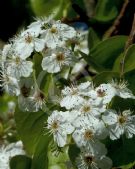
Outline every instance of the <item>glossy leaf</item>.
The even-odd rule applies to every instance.
[[[99,37],[98,36],[95,31],[91,28],[90,28],[88,36],[88,44],[89,50],[90,50],[97,45],[100,41]]]
[[[48,16],[52,14],[53,14],[55,18],[59,18],[63,16],[63,11],[67,6],[65,5],[69,4],[64,2],[66,1],[60,0],[55,1],[57,0],[30,0],[32,9],[33,9],[34,13],[38,16]]]
[[[17,126],[17,129],[20,137],[23,142],[26,149],[29,154],[33,154],[35,150],[35,148],[38,142],[41,135],[43,135],[43,129],[44,121],[46,120],[47,116],[48,115],[44,112],[22,112],[18,110],[18,111],[15,112],[15,118]]]
[[[135,69],[135,45],[132,45],[128,50],[126,53],[125,57],[124,70],[125,73],[130,71],[134,69]],[[123,54],[119,56],[115,62],[113,70],[117,71],[121,70],[119,69],[120,61],[121,63],[123,56],[124,58],[124,54]]]
[[[69,147],[69,152],[68,150],[69,157],[71,161],[75,168],[76,164],[76,159],[78,156],[80,152],[80,150],[75,144],[71,144]]]
[[[30,169],[31,167],[31,159],[29,157],[22,155],[16,155],[18,156],[13,156],[15,157],[11,158],[10,163],[10,169]]]
[[[97,75],[93,78],[93,81],[96,86],[100,85],[102,83],[107,83],[111,81],[113,79],[118,79],[119,78],[119,74],[117,72],[113,72],[109,71],[107,72],[103,72]]]
[[[91,56],[84,53],[80,51],[80,53],[83,58],[87,63],[89,65],[93,68],[98,72],[104,71],[105,69],[94,60]]]
[[[98,21],[103,22],[107,22],[112,20],[118,15],[118,11],[115,0],[98,0],[97,6],[96,7],[95,16],[94,18]]]
[[[129,139],[127,139],[124,137],[120,139],[115,141],[110,141],[107,143],[108,155],[113,161],[113,166],[121,166],[128,165],[130,163],[134,162],[135,158],[134,159],[135,155],[135,152],[133,147],[135,147],[135,138]]]
[[[47,134],[45,135],[40,137],[40,139],[37,145],[35,150],[33,159],[32,164],[32,165],[31,169],[38,169],[36,168],[44,169],[48,169],[48,152],[47,154],[48,150],[48,147],[51,140],[51,136],[50,138]]]
[[[90,51],[90,55],[95,62],[99,65],[103,66],[106,69],[112,69],[114,62],[119,55],[123,52],[125,45],[125,44],[127,37],[125,36],[115,36],[113,37],[112,37],[108,39],[103,41],[97,45]]]

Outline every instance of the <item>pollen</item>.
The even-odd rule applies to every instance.
[[[55,33],[57,33],[57,28],[56,27],[52,27],[50,30],[50,32],[54,34]]]
[[[90,155],[87,156],[86,157],[85,155],[84,160],[87,165],[91,165],[94,159],[94,157]]]
[[[91,140],[93,138],[93,134],[92,130],[86,130],[84,134],[84,138],[87,140]]]
[[[51,125],[51,126],[53,130],[57,130],[59,126],[57,121],[54,121]]]
[[[124,116],[122,115],[118,117],[118,121],[120,125],[121,123],[121,125],[125,123],[127,120],[128,119]]]
[[[58,53],[56,57],[58,61],[63,61],[65,58],[64,54],[62,53]]]
[[[97,93],[98,97],[104,97],[106,95],[104,90],[99,89],[98,91],[97,89]]]
[[[91,108],[89,105],[84,105],[82,111],[85,113],[90,112]]]
[[[25,38],[26,43],[31,43],[32,41],[32,36],[28,34]]]

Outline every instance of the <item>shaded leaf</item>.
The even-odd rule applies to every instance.
[[[119,74],[117,72],[105,71],[107,72],[103,72],[97,75],[93,78],[93,81],[96,86],[100,85],[102,83],[107,83],[111,81],[113,80],[111,79],[118,79],[119,78]]]
[[[114,167],[115,166],[129,165],[127,164],[134,162],[135,158],[135,152],[133,147],[135,147],[135,137],[131,139],[127,139],[124,137],[122,138],[114,141],[110,141],[110,139],[106,145],[108,150],[108,156],[112,159]]]
[[[115,0],[98,0],[98,3],[97,4],[94,18],[98,21],[103,22],[107,22],[113,20],[115,17],[116,19],[116,17],[118,13],[118,11]]]
[[[36,168],[44,169],[48,169],[48,147],[51,140],[51,136],[50,138],[47,134],[45,135],[40,137],[40,139],[37,145],[35,150],[33,159],[32,164],[32,165],[31,169],[38,169]]]
[[[43,135],[43,126],[45,119],[46,121],[47,115],[45,112],[22,112],[18,110],[15,113],[15,118],[17,126],[17,130],[21,139],[23,142],[26,149],[29,154],[33,154],[35,150],[35,148],[38,142],[41,135]]]
[[[31,158],[28,157],[23,155],[16,155],[18,156],[13,156],[15,157],[11,158],[10,163],[10,168],[13,169],[30,169],[31,165]]]
[[[97,45],[90,51],[90,55],[95,62],[99,65],[103,66],[106,69],[112,69],[114,62],[119,55],[123,52],[125,45],[125,44],[127,37],[125,36],[115,36],[113,37],[112,37],[108,39],[103,41]]]
[[[100,41],[99,37],[98,36],[95,31],[91,28],[90,28],[88,36],[88,44],[89,50],[90,50],[97,45]]]

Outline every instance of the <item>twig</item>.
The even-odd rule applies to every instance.
[[[120,63],[121,71],[120,78],[122,78],[124,74],[125,62],[127,52],[129,47],[134,43],[135,39],[135,15],[134,13],[134,17],[131,31],[125,46],[124,53],[124,55]]]
[[[121,20],[123,17],[125,13],[127,7],[130,1],[131,0],[125,0],[125,1],[118,16],[111,27],[110,28],[105,34],[105,38],[106,38],[110,37],[113,33],[117,31],[117,29],[121,22]]]

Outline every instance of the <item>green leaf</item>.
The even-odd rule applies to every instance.
[[[94,60],[91,56],[84,53],[80,51],[80,53],[81,55],[88,64],[88,65],[92,66],[97,72],[99,72],[106,70]]]
[[[34,68],[36,77],[38,77],[38,76],[40,73],[41,72],[44,70],[42,69],[41,65],[43,57],[41,54],[36,53],[36,54],[33,55]]]
[[[69,161],[68,151],[68,147],[65,147],[60,150],[62,151],[57,154],[56,153],[52,151],[51,147],[49,147],[48,155],[49,161],[49,166],[50,166],[62,163],[64,164],[68,161]]]
[[[33,154],[35,150],[35,148],[38,142],[41,135],[43,135],[43,128],[44,122],[47,118],[47,114],[44,112],[22,112],[18,110],[15,113],[15,117],[17,128],[17,132],[18,130],[19,135],[25,146],[26,150],[29,154]]]
[[[95,31],[91,28],[90,28],[88,36],[88,46],[90,50],[97,45],[100,41],[99,37],[98,36]]]
[[[99,65],[100,65],[106,69],[112,69],[114,62],[119,55],[123,52],[125,45],[125,44],[127,37],[125,36],[116,36],[112,37],[108,39],[103,41],[97,45],[90,51],[90,55],[92,59],[93,60]]]
[[[130,163],[134,162],[135,158],[135,152],[133,147],[135,147],[135,137],[131,139],[127,139],[124,137],[122,138],[117,140],[111,141],[109,140],[107,144],[106,144],[108,151],[108,156],[112,159],[113,163],[113,166],[121,166],[128,165]]]
[[[94,18],[98,21],[103,22],[107,22],[113,20],[118,14],[118,10],[116,5],[116,1],[114,0],[98,0],[97,6],[96,7],[95,14]]]
[[[51,16],[49,15],[53,14],[55,18],[59,18],[60,19],[63,15],[64,9],[68,8],[67,7],[68,4],[69,6],[69,2],[65,1],[67,2],[66,4],[64,0],[56,0],[58,1],[54,0],[30,0],[31,6],[33,10],[37,17],[38,16]]]
[[[76,159],[78,156],[80,152],[80,149],[75,145],[77,144],[72,144],[69,146],[68,155],[69,153],[69,157],[71,161],[75,168],[76,164]]]
[[[131,45],[126,53],[125,57],[124,70],[125,73],[134,69],[135,69],[135,45],[132,45],[132,47]],[[119,70],[118,68],[122,59],[124,54],[123,54],[119,56],[117,60],[116,60],[114,65],[114,69]]]
[[[135,96],[135,70],[133,70],[124,74],[125,79],[128,83],[128,87],[134,94]]]
[[[111,81],[113,79],[118,79],[119,78],[119,74],[117,72],[105,71],[107,72],[103,72],[97,75],[93,78],[94,85],[98,86],[99,85],[102,83],[107,83]]]
[[[124,99],[117,96],[118,97],[114,97],[109,108],[114,109],[118,111],[122,111],[130,109],[132,111],[134,111],[135,107],[135,103],[134,99]]]
[[[58,163],[60,164],[48,166],[50,167],[47,169],[67,169],[66,165],[62,163]]]
[[[117,72],[121,72],[121,62],[123,57],[123,53],[121,53],[117,59],[115,61],[113,67],[113,71]]]
[[[28,157],[23,155],[16,155],[18,156],[13,156],[15,157],[11,158],[10,163],[10,168],[13,169],[30,169],[31,165],[31,158]]]
[[[40,137],[40,139],[37,145],[35,150],[33,159],[32,164],[32,165],[31,169],[39,169],[37,168],[42,169],[48,169],[48,153],[47,155],[48,151],[48,147],[51,139],[51,136],[50,138],[47,134],[45,135]]]
[[[135,162],[134,162],[132,163],[131,163],[125,166],[120,166],[121,169],[133,169],[134,165],[135,167]]]

